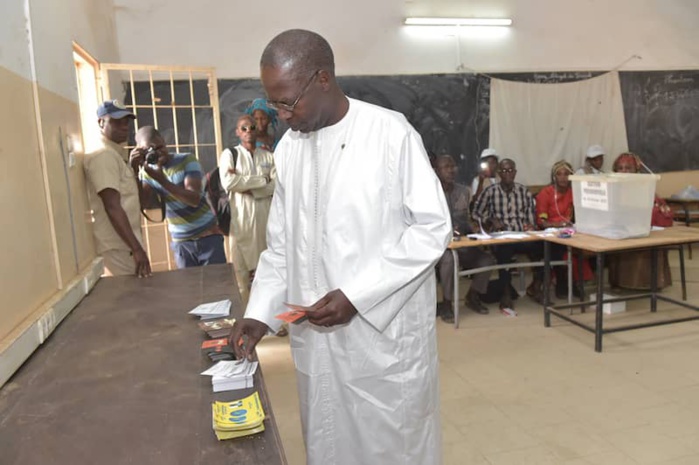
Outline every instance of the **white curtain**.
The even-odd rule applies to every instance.
[[[610,171],[614,159],[620,153],[627,150],[627,138],[618,73],[611,72],[591,79],[571,83],[539,84],[524,83],[493,79],[491,83],[490,147],[495,148],[501,158],[511,158],[518,164],[516,181],[525,185],[538,185],[550,183],[550,167],[558,160],[568,160],[576,171],[581,166],[588,146],[598,144],[605,148],[606,153],[603,171]]]

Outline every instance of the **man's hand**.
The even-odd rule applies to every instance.
[[[147,164],[147,163],[143,165],[144,171],[153,179],[162,185],[168,180],[165,174],[162,170],[162,166],[161,166],[159,161],[157,165],[151,165]]]
[[[269,328],[266,324],[257,320],[248,318],[244,318],[236,321],[229,336],[229,344],[234,350],[237,359],[241,360],[244,357],[252,362],[254,349],[263,336],[268,332]]]
[[[130,152],[129,163],[133,170],[137,171],[140,166],[144,164],[145,160],[145,152],[141,147],[136,147]]]
[[[152,274],[149,259],[144,249],[140,248],[132,252],[135,265],[135,273],[139,278],[152,276]]]
[[[341,290],[338,289],[331,291],[310,307],[312,309],[307,312],[309,322],[314,324],[327,327],[344,324],[350,321],[355,315],[357,311]]]
[[[505,226],[503,222],[500,219],[496,218],[492,218],[490,219],[491,227],[491,231],[495,232],[504,230]]]
[[[528,223],[524,223],[526,224],[523,224],[523,231],[532,231],[536,229],[533,224]]]

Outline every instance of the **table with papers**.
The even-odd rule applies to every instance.
[[[241,317],[243,311],[231,265],[216,265],[160,273],[146,279],[127,277],[101,279],[90,294],[82,301],[0,391],[0,464],[7,465],[143,464],[162,465],[222,464],[226,463],[278,465],[287,463],[260,367],[254,371],[254,387],[213,394],[211,379],[200,374],[213,365],[199,348],[206,336],[198,326],[199,319],[187,313],[199,304],[231,299],[231,317]],[[265,416],[263,433],[218,442],[212,426],[212,402],[241,399],[258,392]]]
[[[452,302],[454,302],[454,328],[458,330],[460,313],[460,299],[459,278],[468,276],[485,271],[497,271],[501,269],[510,269],[534,267],[544,267],[544,261],[530,262],[516,262],[461,270],[457,249],[465,247],[472,247],[493,246],[523,242],[532,242],[543,241],[544,237],[554,235],[552,231],[518,232],[486,233],[482,231],[476,234],[471,234],[453,241],[448,245],[448,249],[452,251],[454,267],[454,280]],[[566,265],[568,270],[568,277],[569,289],[568,302],[572,301],[572,271],[570,250],[568,250],[568,258],[564,261],[552,261],[551,265]]]

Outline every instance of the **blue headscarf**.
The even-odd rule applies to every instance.
[[[267,106],[265,99],[261,98],[256,98],[252,102],[245,111],[245,113],[252,116],[252,115],[255,110],[261,110],[265,112],[268,116],[270,120],[270,124],[272,125],[273,129],[276,129],[277,123],[277,112],[273,109]]]

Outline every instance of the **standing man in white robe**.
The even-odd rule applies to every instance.
[[[229,243],[232,260],[234,264],[240,291],[245,302],[247,298],[251,274],[255,270],[261,253],[266,247],[266,229],[276,177],[273,155],[268,151],[260,147],[256,147],[256,125],[251,115],[244,115],[237,119],[236,133],[241,143],[232,150],[226,149],[221,155],[219,161],[219,174],[222,186],[229,194],[229,200],[231,207],[231,217]]]
[[[267,230],[268,249],[262,253],[244,319],[236,322],[230,338],[239,356],[251,356],[256,343],[269,331],[278,331],[282,322],[274,317],[287,310],[283,302],[311,306],[307,322],[290,325],[290,342],[296,369],[303,431],[308,465],[393,464],[438,465],[441,461],[438,366],[435,322],[436,293],[434,267],[451,238],[450,214],[440,184],[431,167],[420,137],[401,114],[346,97],[335,80],[333,51],[323,37],[305,30],[289,30],[272,39],[261,57],[261,79],[270,104],[290,127],[274,151],[278,177]]]

